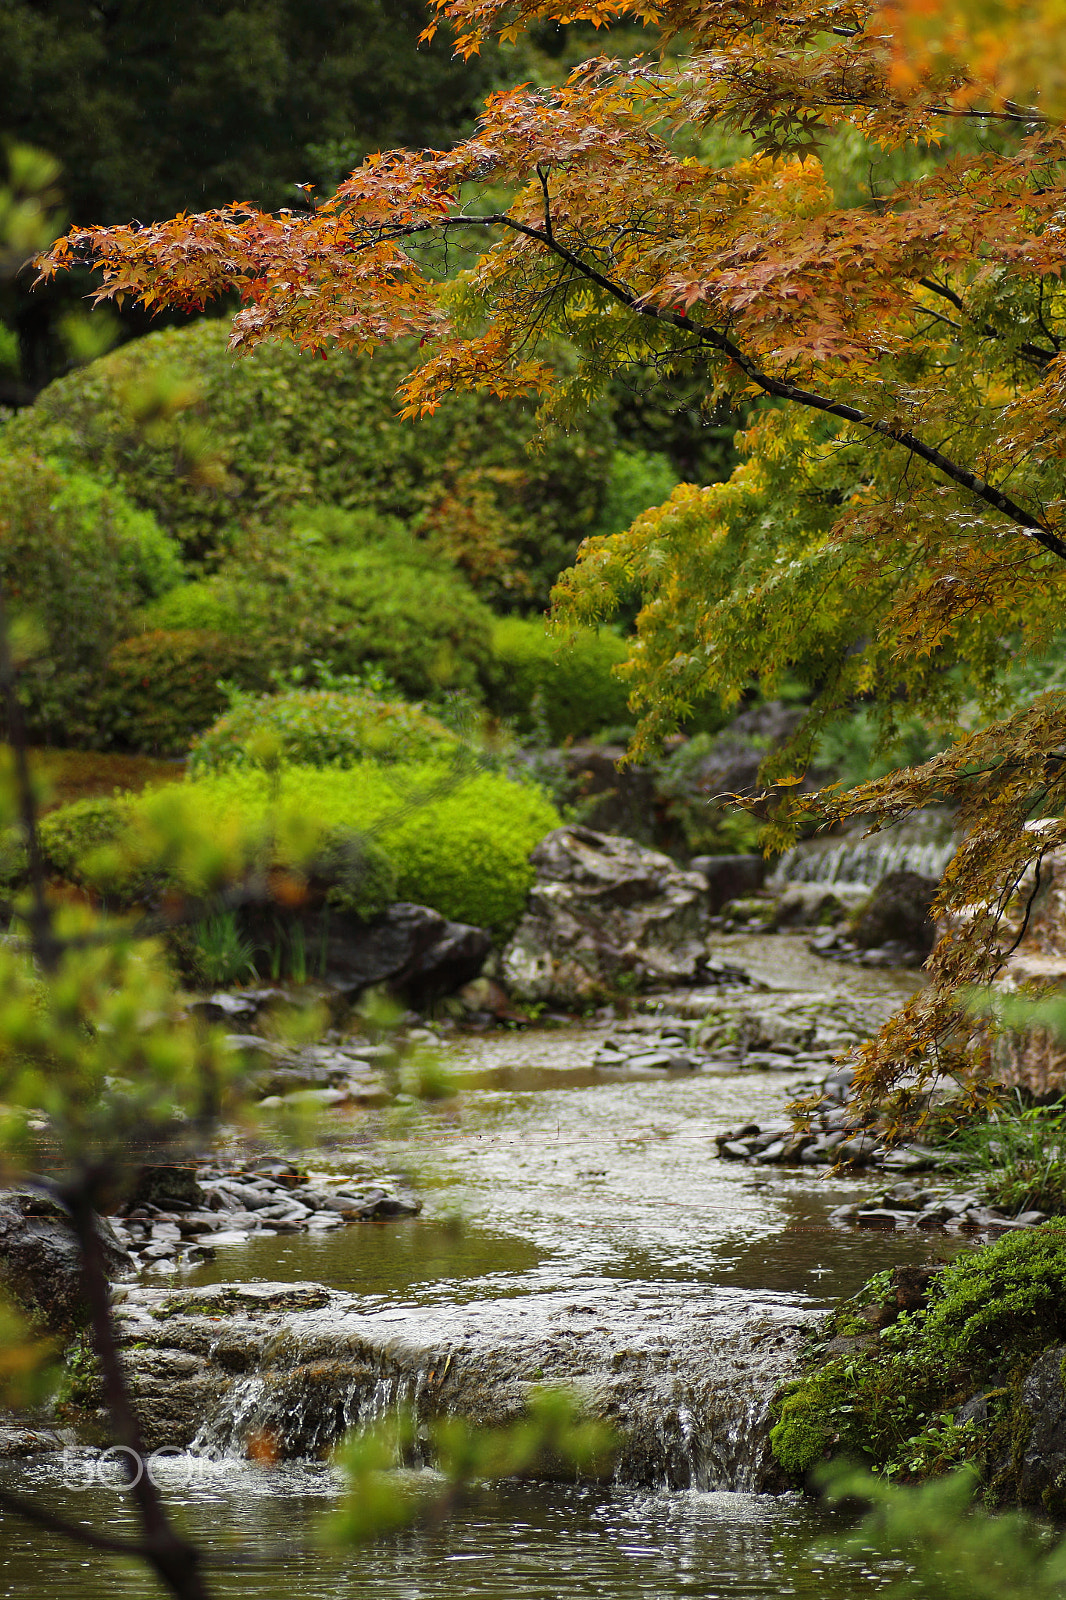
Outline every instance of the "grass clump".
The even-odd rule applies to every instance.
[[[996,1110],[989,1119],[963,1128],[952,1136],[947,1147],[954,1164],[980,1189],[984,1200],[1013,1216],[1028,1210],[1039,1210],[1051,1215],[1066,1215],[1066,1104],[1061,1102],[1048,1106],[1027,1106],[1018,1096]]]

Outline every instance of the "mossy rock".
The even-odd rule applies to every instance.
[[[821,1462],[835,1455],[859,1459],[886,1476],[915,1482],[969,1462],[979,1473],[989,1502],[1066,1506],[1066,1428],[1060,1442],[1056,1430],[1066,1394],[1061,1361],[1052,1373],[1049,1352],[1062,1349],[1066,1334],[1066,1225],[1053,1223],[1006,1236],[937,1270],[900,1268],[877,1276],[829,1317],[809,1350],[806,1372],[777,1395],[771,1445],[775,1460],[800,1485]],[[1058,1442],[1044,1448],[1039,1442],[1044,1434]]]

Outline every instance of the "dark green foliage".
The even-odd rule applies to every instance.
[[[271,658],[270,642],[193,630],[155,630],[121,641],[110,651],[95,689],[95,737],[98,742],[161,755],[184,754],[194,736],[216,719],[228,701],[222,682],[233,682],[246,689],[267,688]]]
[[[290,345],[266,345],[238,362],[227,350],[228,324],[204,319],[191,326],[148,335],[53,384],[8,426],[7,439],[116,478],[135,502],[152,510],[192,557],[218,559],[250,519],[275,520],[285,510],[318,503],[373,511],[424,526],[427,539],[462,562],[490,595],[512,594],[514,603],[545,602],[549,585],[599,519],[612,463],[613,433],[606,407],[593,408],[574,430],[532,455],[525,449],[534,432],[532,405],[461,395],[430,418],[400,424],[395,389],[418,357],[408,342],[380,349],[372,358],[335,351],[325,363],[300,354]],[[211,472],[189,471],[190,457],[204,448],[204,433],[213,456]],[[144,427],[158,393],[168,413]],[[176,391],[183,390],[185,410],[175,409]]]
[[[398,701],[386,701],[366,691],[293,690],[276,696],[242,699],[195,742],[189,759],[193,774],[229,766],[275,759],[308,766],[346,766],[366,758],[386,763],[417,760],[454,751],[457,737],[417,706]]]
[[[491,659],[491,613],[456,570],[392,519],[327,507],[295,513],[291,526],[242,536],[239,550],[212,576],[173,592],[141,614],[142,626],[210,628],[241,639],[255,638],[276,668],[298,668],[307,680],[375,669],[416,699],[458,690],[478,696]]]
[[[311,10],[297,0],[154,0],[147,6],[88,5],[75,0],[5,0],[0,7],[0,52],[6,68],[0,106],[0,140],[33,144],[64,163],[63,190],[75,223],[150,221],[183,210],[196,211],[242,199],[268,207],[305,204],[294,185],[315,180],[327,191],[369,152],[400,144],[445,146],[472,123],[493,77],[495,50],[470,63],[452,60],[447,33],[429,49],[416,46],[427,16],[421,0],[323,0]],[[61,325],[90,286],[85,278],[30,294],[28,276],[16,299],[23,377],[36,389],[67,365]],[[146,316],[125,307],[122,318],[130,331],[143,332]]]
[[[798,1479],[829,1454],[864,1459],[887,1477],[922,1478],[971,1460],[978,1468],[992,1500],[1007,1501],[1014,1491],[1019,1431],[1028,1428],[1017,1394],[1035,1355],[1066,1338],[1066,1226],[1050,1223],[1036,1229],[1010,1234],[977,1251],[959,1256],[932,1280],[927,1304],[900,1312],[893,1298],[893,1274],[881,1273],[830,1319],[822,1342],[812,1350],[809,1373],[780,1394],[771,1440],[775,1458]],[[973,1395],[985,1393],[986,1420],[956,1420],[957,1408]],[[851,1341],[847,1350],[826,1354],[830,1339]]]
[[[755,817],[718,798],[720,783],[709,785],[701,775],[701,770],[716,747],[716,735],[700,731],[657,763],[656,791],[663,808],[664,819],[677,836],[680,849],[690,855],[711,854],[756,853],[760,848],[762,827]]]
[[[608,631],[581,630],[556,638],[547,633],[542,619],[509,618],[497,623],[492,633],[495,660],[492,702],[496,712],[511,719],[520,734],[544,733],[553,744],[586,736],[626,719],[626,684],[612,675],[612,668],[626,657],[626,642]]]
[[[49,461],[21,450],[0,453],[0,572],[14,621],[31,625],[18,641],[24,664],[20,676],[20,692],[33,733],[56,742],[95,743],[96,728],[90,693],[110,646],[128,630],[136,609],[180,580],[181,570],[177,549],[150,515],[135,508],[122,493],[80,473],[68,474]]]
[[[491,82],[494,52],[474,63],[452,61],[446,34],[429,50],[416,46],[427,17],[420,0],[321,0],[311,16],[298,0],[255,0],[237,5],[219,0],[153,0],[151,7],[94,7],[63,0],[6,0],[0,14],[5,80],[0,136],[32,142],[62,157],[69,166],[68,195],[77,222],[127,222],[220,205],[239,197],[267,207],[298,203],[293,184],[310,179],[332,182],[370,149],[447,142],[472,121]]]

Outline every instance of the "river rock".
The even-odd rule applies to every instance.
[[[751,895],[762,888],[766,878],[766,862],[761,855],[699,855],[690,860],[689,869],[702,874],[707,881],[709,909],[715,915],[731,901]]]
[[[17,1302],[63,1340],[71,1337],[86,1321],[87,1313],[82,1294],[80,1253],[65,1210],[56,1202],[27,1190],[0,1191],[0,1280]],[[133,1271],[133,1261],[107,1222],[98,1218],[97,1229],[109,1275],[117,1279]]]
[[[300,918],[309,964],[319,970],[325,983],[351,1000],[368,988],[384,985],[416,1007],[453,992],[478,975],[493,943],[486,930],[449,920],[431,908],[407,902],[395,902],[369,921],[331,909],[309,911]],[[267,918],[262,928],[251,927],[261,942],[269,944],[276,935]]]
[[[581,1007],[621,987],[644,989],[656,986],[698,982],[707,959],[707,881],[700,873],[681,871],[670,858],[624,838],[573,825],[552,831],[531,853],[538,880],[530,893],[527,911],[502,956],[501,974],[511,994],[525,1002],[544,1001],[564,1007]]]
[[[894,955],[910,949],[926,955],[931,950],[935,935],[935,927],[930,910],[939,885],[937,879],[904,870],[889,873],[875,887],[867,903],[853,923],[852,938],[859,948],[867,950],[895,946]]]

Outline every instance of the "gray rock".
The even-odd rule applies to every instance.
[[[870,952],[879,948],[888,965],[897,959],[902,951],[913,950],[927,954],[932,947],[935,931],[930,909],[938,887],[937,879],[906,871],[897,871],[885,875],[874,889],[866,906],[856,919],[852,928],[852,937],[860,949]],[[897,945],[898,949],[885,951],[885,945]]]
[[[1053,1514],[1061,1515],[1066,1503],[1066,1396],[1064,1392],[1062,1368],[1066,1347],[1059,1345],[1044,1351],[1034,1362],[1022,1385],[1019,1404],[1028,1415],[1030,1424],[1028,1437],[1021,1451],[1018,1479],[1018,1500],[1023,1505],[1042,1506]]]
[[[87,1315],[82,1293],[80,1252],[65,1212],[56,1202],[27,1191],[0,1191],[0,1281],[26,1310],[39,1317],[48,1329],[66,1339],[86,1323]],[[122,1277],[133,1271],[133,1260],[104,1219],[97,1219],[97,1230],[109,1276]]]
[[[703,855],[692,858],[688,870],[700,873],[707,880],[709,908],[716,915],[729,901],[749,895],[762,888],[766,874],[766,863],[761,855]]]
[[[554,830],[536,847],[530,858],[538,874],[526,912],[501,959],[501,975],[510,992],[519,1000],[548,1002],[565,1007],[580,1007],[623,985],[637,989],[699,981],[707,958],[706,942],[708,915],[705,881],[698,873],[680,871],[669,858],[626,839],[579,826]]]

